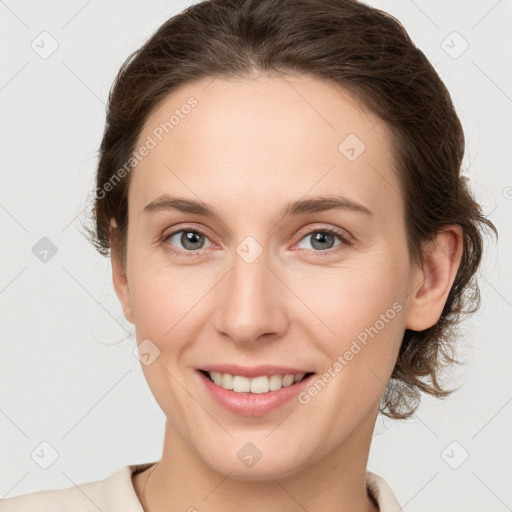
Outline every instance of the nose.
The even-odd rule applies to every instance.
[[[288,316],[286,308],[286,288],[276,275],[276,271],[270,268],[267,256],[264,251],[255,261],[248,262],[236,252],[233,259],[233,265],[227,276],[223,279],[222,288],[219,292],[216,299],[216,307],[214,324],[218,333],[227,336],[234,342],[241,345],[249,345],[256,341],[260,342],[266,339],[275,339],[284,334],[288,328]]]

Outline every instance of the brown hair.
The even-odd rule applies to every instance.
[[[127,194],[131,173],[118,173],[130,159],[145,122],[156,106],[177,88],[193,81],[215,76],[246,78],[258,73],[302,73],[331,82],[352,93],[390,128],[396,166],[402,185],[405,203],[407,240],[411,257],[421,263],[423,243],[432,240],[443,227],[455,223],[463,227],[463,254],[461,263],[441,316],[435,325],[421,332],[406,330],[395,367],[382,399],[380,412],[395,419],[409,417],[419,405],[420,392],[443,398],[454,391],[442,389],[438,381],[441,370],[454,362],[455,327],[464,313],[474,312],[479,307],[480,295],[474,276],[481,260],[483,243],[481,227],[497,231],[472,197],[460,172],[464,149],[464,134],[447,89],[426,57],[413,43],[402,25],[391,15],[353,0],[207,0],[191,6],[165,22],[143,46],[126,59],[110,91],[105,129],[100,149],[93,214],[94,230],[86,229],[91,242],[106,257],[111,247],[125,265],[128,218]],[[119,227],[111,232],[108,225],[113,217]]]

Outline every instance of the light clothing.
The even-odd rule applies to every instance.
[[[125,466],[113,473],[105,479],[94,481],[63,489],[43,490],[0,500],[0,512],[144,512],[133,486],[131,476],[140,472],[155,464],[155,462]],[[381,512],[398,512],[402,510],[396,498],[385,480],[380,476],[371,472],[367,471],[366,476],[366,483],[369,493],[373,496],[379,507]]]

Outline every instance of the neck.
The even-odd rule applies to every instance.
[[[151,467],[142,474],[135,485],[135,489],[147,512],[161,512],[169,510],[180,510],[192,512],[221,512],[226,510],[297,512],[309,511],[336,512],[347,511],[378,512],[378,507],[366,492],[366,468],[376,413],[356,429],[348,439],[327,454],[301,470],[284,477],[268,475],[264,480],[241,480],[230,478],[229,474],[221,474],[205,464],[188,446],[167,421],[162,459],[156,467]],[[145,485],[145,500],[140,496]]]

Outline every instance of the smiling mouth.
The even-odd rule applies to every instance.
[[[283,387],[291,386],[298,383],[314,374],[314,372],[295,374],[277,375],[263,375],[250,378],[238,375],[234,375],[227,373],[213,372],[202,370],[198,370],[216,385],[225,389],[233,391],[237,393],[244,393],[261,394],[279,390]]]

